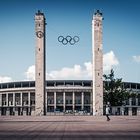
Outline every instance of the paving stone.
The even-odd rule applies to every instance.
[[[111,116],[111,121],[106,121],[106,117],[104,116],[100,117],[86,116],[43,116],[39,117],[33,116],[11,116],[13,117],[7,116],[1,116],[0,119],[0,140],[84,140],[82,139],[89,140],[140,140],[140,117],[136,116],[137,117],[129,116]]]

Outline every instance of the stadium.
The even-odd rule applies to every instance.
[[[52,80],[50,81],[46,81],[45,85],[46,85],[45,103],[44,103],[46,110],[46,115],[90,115],[93,113],[92,110],[92,81],[88,80]],[[0,115],[35,115],[35,81],[22,81],[24,82],[20,82],[2,83],[0,85]],[[112,114],[115,115],[140,115],[140,98],[130,98],[129,100],[125,101],[125,106],[122,106],[112,107]],[[130,90],[138,94],[140,94],[140,84],[138,83],[132,83],[124,82],[123,85],[128,90]]]

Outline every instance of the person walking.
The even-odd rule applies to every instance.
[[[110,121],[109,115],[110,113],[109,114],[110,110],[110,109],[108,105],[106,105],[106,113],[107,121]]]

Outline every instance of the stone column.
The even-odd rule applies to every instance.
[[[22,109],[23,103],[23,93],[21,91],[20,95],[21,99],[20,107],[21,105],[20,111],[20,115],[24,114],[23,113],[23,107]]]
[[[23,100],[22,95],[23,95],[21,91],[20,96],[21,101],[20,99],[21,102],[20,103],[21,107],[23,104]]]
[[[63,92],[63,112],[65,112],[65,92]]]
[[[45,97],[45,109],[46,109],[45,113],[47,114],[48,104],[48,99],[47,92],[46,90]]]
[[[2,105],[2,94],[0,94],[0,108]]]
[[[72,98],[72,105],[73,107],[72,108],[74,113],[75,109],[75,93],[73,91]]]
[[[81,110],[84,110],[84,92],[82,92],[81,97]]]
[[[136,98],[136,106],[138,106],[138,98]]]
[[[2,101],[2,94],[0,94],[0,115],[1,117],[1,113]]]
[[[129,116],[132,116],[132,107],[129,107],[129,114],[128,112]]]
[[[8,106],[8,93],[6,93],[6,106]]]
[[[15,116],[18,116],[18,110],[15,110]]]
[[[28,105],[30,108],[31,103],[30,100],[31,102],[30,96],[30,92],[28,92]]]
[[[10,108],[8,107],[6,107],[6,116],[10,116]]]
[[[124,115],[124,106],[122,106],[121,109],[121,115]]]
[[[13,102],[12,100],[13,104],[13,115],[15,115],[15,93],[13,93]]]
[[[6,110],[6,115],[9,116],[10,112],[9,111],[9,107],[8,109],[9,104],[8,97],[8,93],[6,93],[6,107],[7,105]]]
[[[103,46],[102,35],[103,37],[102,31],[103,33],[102,27],[102,23],[103,19],[102,14],[98,9],[94,14],[92,22],[92,56],[93,72],[92,76],[93,75],[92,79],[93,85],[92,84],[93,92],[93,115],[99,116],[103,115],[103,51],[102,51]]]
[[[93,92],[90,92],[90,113],[94,114],[93,113]]]
[[[132,106],[132,98],[129,98],[129,106]]]
[[[45,17],[44,13],[43,13],[39,11],[35,14],[35,30],[36,38],[35,36],[36,41],[36,45],[35,58],[36,59],[35,64],[35,97],[36,95],[35,100],[36,100],[35,103],[36,103],[35,108],[35,114],[38,116],[44,115],[46,114],[45,110],[46,111],[44,103],[45,101],[46,83],[46,51],[46,34],[45,25],[46,27]]]
[[[24,110],[27,108],[22,108],[23,116],[26,116],[27,111],[26,113],[27,110]]]
[[[30,92],[28,92],[28,115],[32,114],[31,113],[31,98],[30,100],[31,96],[30,98]]]
[[[14,108],[15,106],[15,93],[13,93],[13,102],[12,100],[13,103]]]
[[[112,113],[113,115],[117,115],[117,114],[116,111],[117,113],[117,108],[116,107],[112,107]]]
[[[54,112],[56,109],[56,92],[54,92]]]

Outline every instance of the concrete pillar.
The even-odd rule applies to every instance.
[[[8,101],[8,93],[6,93],[6,105],[7,107],[9,102]]]
[[[20,111],[20,115],[24,114],[23,113],[23,107],[22,109],[23,103],[23,93],[22,92],[20,93],[21,97],[21,105],[20,103],[21,106]]]
[[[0,117],[1,115],[1,106],[0,108]]]
[[[81,97],[81,110],[84,110],[84,92],[82,92]]]
[[[56,109],[56,92],[54,92],[54,112]]]
[[[13,106],[15,106],[15,93],[13,93]]]
[[[112,107],[112,113],[111,111],[112,115],[117,115],[117,108],[116,107]]]
[[[132,98],[129,98],[129,106],[132,106]]]
[[[72,96],[72,105],[73,107],[72,108],[74,113],[75,109],[75,93],[73,91]]]
[[[46,83],[45,81],[46,77],[46,65],[45,61],[46,57],[45,58],[46,50],[46,45],[45,40],[46,42],[45,26],[46,24],[45,19],[45,15],[39,11],[35,15],[35,23],[36,45],[36,49],[35,54],[36,52],[35,72],[35,97],[36,101],[35,110],[35,114],[39,116],[42,115],[46,114],[46,110],[44,105],[45,93],[46,87],[45,89]]]
[[[29,105],[28,110],[28,115],[31,115],[31,107]]]
[[[30,98],[31,94],[32,93],[28,92],[28,115],[32,114],[31,113],[31,108],[30,110],[31,104],[31,96]]]
[[[138,106],[138,98],[136,98],[136,106]]]
[[[26,114],[27,111],[26,108],[22,108],[23,116],[26,116],[27,112]]]
[[[91,92],[90,95],[90,113],[93,113],[93,92]]]
[[[13,107],[13,115],[15,115],[15,107]]]
[[[129,113],[129,116],[132,116],[132,107],[129,107],[129,111],[128,109]]]
[[[137,115],[140,116],[140,107],[138,107],[137,110]]]
[[[23,103],[23,93],[21,91],[20,96],[21,101],[20,104],[22,107]]]
[[[7,106],[6,109],[6,116],[10,116],[10,110]]]
[[[13,113],[15,116],[15,105],[16,107],[15,102],[15,93],[13,93],[13,101],[12,99],[13,105]]]
[[[0,94],[0,108],[2,105],[2,94]]]
[[[63,92],[63,112],[65,112],[65,92]]]
[[[23,115],[23,109],[24,108],[20,107],[20,115]]]
[[[15,108],[15,116],[18,116],[18,108]]]
[[[102,37],[102,23],[103,19],[102,14],[98,9],[95,13],[93,17],[92,24],[92,56],[93,72],[92,76],[93,75],[92,79],[93,83],[91,84],[93,84],[92,89],[93,87],[93,115],[99,116],[103,115],[103,53],[102,49],[103,44]]]
[[[2,101],[2,94],[0,94],[0,115],[1,117],[1,113]]]
[[[124,106],[122,106],[121,109],[121,115],[124,115]]]
[[[48,99],[47,92],[46,90],[45,97],[45,107],[46,111],[45,111],[47,114],[48,103]],[[45,115],[46,115],[46,114],[45,113]]]
[[[31,104],[30,99],[30,92],[28,92],[28,106],[30,107]]]

